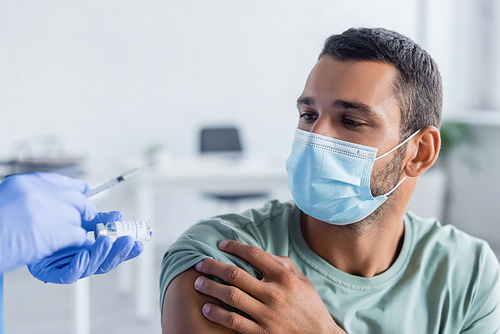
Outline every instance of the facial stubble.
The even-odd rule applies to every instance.
[[[395,187],[400,180],[402,172],[402,163],[406,155],[406,149],[407,145],[406,144],[396,150],[393,158],[388,161],[386,165],[381,168],[371,176],[370,188],[373,198],[387,193]],[[383,228],[386,214],[392,207],[392,205],[398,195],[397,190],[389,196],[388,200],[379,207],[371,214],[369,216],[358,222],[346,225],[338,226],[357,236],[365,235],[373,231]]]

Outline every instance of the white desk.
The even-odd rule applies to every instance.
[[[213,156],[176,159],[172,159],[152,167],[150,171],[130,180],[131,192],[138,217],[153,217],[156,211],[154,204],[155,193],[160,190],[174,191],[178,189],[190,189],[199,191],[237,193],[266,191],[278,187],[286,186],[286,173],[285,164],[286,156],[278,155],[248,158],[232,159],[227,157]],[[136,314],[139,320],[145,321],[149,320],[152,313],[158,311],[152,309],[154,295],[153,291],[158,287],[158,278],[154,276],[154,253],[155,239],[154,234],[152,240],[146,243],[144,252],[137,260],[138,265],[136,291]],[[129,160],[123,164],[124,169],[136,167],[140,163]],[[158,220],[152,224],[162,224]]]

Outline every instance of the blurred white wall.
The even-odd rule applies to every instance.
[[[473,235],[488,241],[493,249],[500,255],[500,220],[498,210],[499,206],[498,202],[499,198],[498,191],[500,184],[500,146],[500,122],[496,126],[486,125],[480,125],[474,126],[476,141],[471,147],[463,147],[452,156],[451,181],[451,203],[449,221],[461,229]]]
[[[473,235],[485,239],[500,255],[500,220],[498,216],[498,189],[500,182],[500,110],[500,0],[457,0],[455,29],[453,35],[453,76],[450,84],[452,93],[449,99],[448,112],[444,117],[469,123],[476,140],[468,147],[462,147],[453,153],[450,166],[451,195],[448,222]]]
[[[0,1],[0,109],[2,114],[0,156],[7,156],[11,144],[18,139],[49,133],[59,134],[65,141],[68,149],[86,152],[89,156],[91,174],[106,179],[114,175],[113,165],[121,156],[140,155],[149,144],[162,143],[168,145],[174,155],[188,155],[196,153],[198,128],[203,124],[236,124],[242,128],[245,147],[250,152],[289,151],[297,116],[295,102],[320,51],[325,38],[353,26],[381,26],[397,30],[415,39],[417,29],[416,0],[344,1],[319,0],[305,1],[232,0],[122,1]]]

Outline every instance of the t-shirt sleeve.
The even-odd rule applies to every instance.
[[[471,296],[470,300],[471,306],[467,314],[466,320],[460,332],[464,334],[481,333],[489,334],[500,333],[500,266],[497,258],[487,243],[485,243],[481,253],[478,266],[476,283],[470,292]]]
[[[228,215],[223,219],[218,217],[202,221],[191,227],[168,249],[163,258],[161,266],[160,279],[160,309],[162,309],[164,296],[166,290],[171,281],[178,275],[192,267],[200,261],[206,258],[212,258],[227,264],[238,266],[254,276],[258,278],[259,272],[245,260],[223,252],[218,249],[219,242],[225,239],[229,239],[236,240],[251,245],[255,245],[262,248],[262,241],[259,236],[259,231],[251,221],[240,215]]]

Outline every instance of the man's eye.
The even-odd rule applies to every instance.
[[[301,115],[300,113],[300,118],[307,122],[311,122],[316,120],[317,119],[317,115],[309,113],[302,113]]]
[[[341,122],[345,125],[348,126],[352,127],[361,125],[361,123],[355,121],[347,118],[343,118]]]

